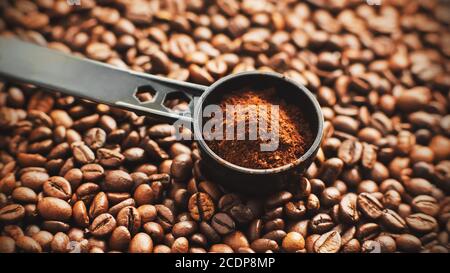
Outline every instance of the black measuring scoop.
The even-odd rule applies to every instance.
[[[319,148],[322,137],[323,125],[323,116],[319,105],[313,94],[302,85],[279,74],[255,71],[235,74],[224,77],[209,86],[205,86],[121,69],[102,63],[74,56],[12,38],[0,37],[0,77],[7,79],[31,84],[89,100],[146,114],[164,121],[180,121],[193,123],[193,133],[202,153],[202,164],[203,170],[208,178],[229,188],[253,195],[266,194],[286,187],[289,183],[298,181],[299,177],[312,162]],[[298,105],[305,115],[313,133],[313,141],[304,154],[294,162],[273,169],[252,169],[239,166],[223,160],[210,149],[203,138],[202,127],[202,113],[206,106],[217,101],[224,93],[239,89],[244,86],[253,88],[275,87],[277,93],[290,103]],[[189,107],[190,111],[176,112],[163,105],[168,94],[181,92],[190,100]],[[155,91],[152,101],[141,102],[135,94],[143,88]]]

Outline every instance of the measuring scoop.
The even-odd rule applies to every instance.
[[[319,148],[322,137],[323,125],[323,117],[319,104],[312,93],[302,85],[277,73],[253,71],[234,74],[221,78],[210,86],[205,86],[117,68],[110,65],[78,57],[15,39],[0,37],[0,78],[28,83],[81,98],[149,115],[162,121],[173,122],[179,120],[185,122],[192,123],[194,135],[202,154],[202,168],[207,178],[220,183],[230,189],[254,195],[265,194],[284,188],[290,183],[298,182],[299,177],[312,162]],[[203,137],[202,130],[202,113],[206,106],[217,101],[228,92],[240,89],[244,86],[258,90],[273,86],[279,95],[290,103],[298,105],[303,112],[312,131],[313,141],[300,158],[284,166],[268,169],[254,169],[242,167],[223,160],[209,148]],[[164,106],[165,99],[172,93],[181,93],[190,99],[189,111],[178,112]],[[142,89],[155,91],[152,101],[141,102],[136,94]]]

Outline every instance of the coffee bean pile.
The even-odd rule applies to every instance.
[[[25,85],[10,82],[1,84],[0,101],[0,252],[243,252],[448,252],[450,225],[450,58],[449,6],[447,1],[383,0],[379,6],[360,1],[226,0],[142,0],[80,1],[80,5],[69,6],[67,0],[5,1],[0,2],[0,32],[2,36],[14,36],[47,47],[104,62],[120,67],[208,85],[226,74],[252,70],[280,72],[306,86],[319,98],[325,118],[324,139],[316,159],[302,178],[292,182],[289,188],[265,198],[246,197],[226,190],[203,176],[197,143],[175,141],[173,125],[159,124],[130,112]],[[172,98],[167,104],[175,110],[186,109],[187,103],[184,98]],[[139,94],[139,99],[150,100],[152,93]]]

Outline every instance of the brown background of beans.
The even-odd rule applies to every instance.
[[[450,225],[450,72],[450,7],[442,1],[383,0],[380,6],[369,5],[363,1],[220,0],[212,1],[149,0],[81,1],[81,6],[69,6],[65,0],[0,1],[0,32],[2,36],[14,36],[44,46],[134,70],[207,85],[227,74],[253,70],[280,72],[307,86],[319,99],[325,118],[324,139],[316,159],[303,178],[292,182],[289,188],[266,198],[248,198],[222,188],[202,175],[198,148],[195,143],[175,141],[174,128],[168,124],[159,124],[133,113],[17,83],[0,83],[0,252],[243,252],[448,252]],[[182,97],[172,97],[165,105],[175,110],[185,110],[188,102]],[[140,100],[151,100],[152,92],[138,94]]]

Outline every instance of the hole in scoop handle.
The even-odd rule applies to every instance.
[[[148,74],[135,72],[117,68],[107,64],[82,58],[11,38],[0,37],[0,76],[8,80],[14,80],[35,85],[78,97],[151,115],[164,120],[173,121],[179,119],[192,122],[193,98],[199,96],[208,87],[196,84],[173,80]],[[178,113],[169,109],[163,105],[165,97],[171,92],[182,92],[191,99],[190,107],[191,111],[186,113]],[[137,89],[143,86],[148,87],[156,91],[154,99],[150,102],[140,102],[136,96]]]

